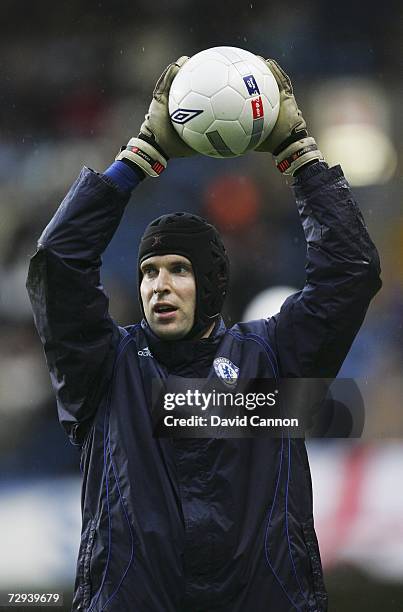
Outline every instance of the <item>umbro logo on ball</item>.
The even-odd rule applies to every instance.
[[[184,109],[180,108],[176,110],[171,114],[171,119],[174,123],[183,124],[189,121],[203,112],[203,110],[196,110]]]

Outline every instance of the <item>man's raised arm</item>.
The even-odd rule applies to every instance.
[[[27,283],[36,325],[43,344],[57,401],[60,421],[74,443],[81,443],[111,375],[117,345],[119,341],[119,329],[108,314],[108,300],[100,281],[101,256],[115,233],[132,190],[145,176],[158,177],[165,168],[169,157],[186,156],[195,153],[182,142],[171,125],[167,108],[169,87],[178,70],[187,58],[183,57],[168,66],[157,82],[150,107],[137,137],[131,139],[118,155],[116,160],[103,175],[84,168],[38,241],[38,249],[31,261]]]
[[[97,391],[101,392],[110,374],[113,361],[113,349],[118,340],[119,332],[108,313],[108,300],[100,281],[101,256],[117,228],[130,194],[120,191],[105,177],[84,168],[38,241],[38,249],[30,264],[27,286],[34,314],[35,323],[43,344],[54,390],[56,394],[60,420],[73,442],[79,442],[82,432],[77,430],[80,424],[87,424],[97,404]]]
[[[315,140],[308,135],[305,122],[295,100],[289,78],[274,60],[266,60],[278,83],[280,92],[280,114],[274,130],[257,150],[270,152],[274,155],[279,172],[295,177],[293,187],[307,244],[306,283],[304,289],[287,299],[278,315],[268,321],[268,335],[279,356],[281,375],[285,377],[332,377],[336,376],[361,325],[371,299],[381,287],[379,259],[377,251],[369,236],[362,216],[339,166],[329,169],[317,147]]]
[[[306,282],[303,290],[287,299],[280,312],[269,324],[274,333],[283,376],[320,377],[332,377],[336,376],[363,321],[371,299],[381,287],[379,258],[377,251],[369,236],[361,214],[339,166],[329,169],[323,164],[319,163],[302,170],[295,182],[294,187],[299,212],[307,243]]]

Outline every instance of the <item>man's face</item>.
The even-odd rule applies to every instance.
[[[162,339],[171,340],[177,340],[186,336],[193,327],[196,303],[196,284],[191,262],[185,257],[175,254],[170,255],[152,256],[143,261],[140,267],[143,276],[140,287],[140,292],[146,319],[152,331]]]

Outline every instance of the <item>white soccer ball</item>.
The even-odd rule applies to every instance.
[[[174,127],[183,140],[192,148],[202,154],[215,157],[235,157],[254,149],[267,138],[274,126],[279,112],[279,92],[277,83],[269,68],[263,60],[250,52],[239,48],[222,46],[201,51],[189,59],[179,71],[172,83],[169,98],[169,113]]]

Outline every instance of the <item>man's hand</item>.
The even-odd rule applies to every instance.
[[[275,157],[277,167],[283,174],[292,175],[305,164],[314,160],[323,160],[323,156],[318,149],[314,138],[308,136],[305,121],[295,99],[290,79],[275,60],[261,58],[267,65],[276,79],[280,93],[280,107],[278,119],[273,130],[268,137],[256,150],[260,152],[271,152]]]
[[[154,89],[153,96],[149,109],[141,126],[139,135],[130,139],[127,146],[123,147],[116,159],[130,163],[134,163],[141,168],[143,172],[154,177],[159,176],[167,166],[167,162],[170,157],[184,157],[197,154],[180,137],[172,126],[169,114],[168,103],[169,91],[173,80],[181,67],[189,58],[183,55],[175,62],[170,64],[164,71],[158,80]]]

